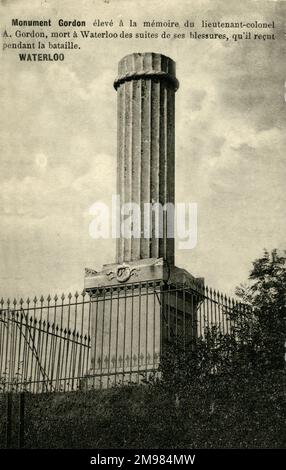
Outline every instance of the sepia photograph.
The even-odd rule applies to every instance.
[[[36,451],[46,449],[49,462],[55,462],[55,450],[64,450],[62,464],[103,465],[126,468],[135,465],[200,465],[221,460],[231,466],[234,458],[243,464],[249,462],[248,449],[256,450],[256,461],[274,463],[278,452],[286,449],[286,144],[285,1],[273,0],[165,0],[84,0],[77,2],[53,0],[0,0],[1,73],[0,115],[0,212],[0,455],[11,449],[30,464]]]

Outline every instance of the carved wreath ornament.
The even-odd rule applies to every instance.
[[[131,276],[136,276],[137,274],[136,275],[137,268],[132,268],[127,264],[123,263],[122,265],[117,266],[116,270],[115,271],[111,271],[107,273],[106,274],[109,280],[113,280],[116,276],[117,281],[121,283],[121,282],[125,282],[129,280]]]

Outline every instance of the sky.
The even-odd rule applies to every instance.
[[[17,297],[83,290],[84,267],[100,270],[102,265],[115,261],[115,240],[93,240],[89,234],[89,225],[93,218],[88,209],[98,200],[110,204],[116,183],[116,93],[113,86],[119,60],[128,53],[151,51],[165,54],[175,60],[180,87],[176,95],[176,201],[198,203],[198,244],[193,250],[176,250],[176,264],[205,279],[206,283],[227,293],[233,293],[236,286],[246,281],[253,260],[262,255],[264,249],[285,248],[286,208],[285,186],[286,176],[285,91],[285,2],[263,1],[180,1],[174,2],[117,0],[72,2],[51,0],[1,0],[0,30],[11,28],[11,18],[28,19],[56,18],[75,19],[134,20],[194,20],[199,24],[203,18],[211,21],[238,20],[276,21],[276,39],[271,41],[234,41],[146,39],[91,40],[82,42],[80,51],[67,54],[64,62],[20,62],[15,52],[1,52],[0,179],[0,206],[1,216],[0,237],[0,297]]]

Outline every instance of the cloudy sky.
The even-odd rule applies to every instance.
[[[188,251],[176,251],[176,264],[206,279],[207,283],[229,293],[241,282],[246,280],[253,259],[261,255],[264,248],[285,248],[286,209],[285,184],[286,179],[285,88],[285,41],[283,37],[285,17],[285,2],[263,1],[178,1],[174,2],[117,0],[72,2],[51,0],[1,0],[1,31],[11,26],[11,18],[46,18],[85,19],[90,23],[93,19],[116,20],[190,20],[194,21],[241,20],[276,21],[276,39],[267,41],[157,40],[91,40],[82,42],[80,51],[66,54],[64,63],[19,62],[16,52],[1,52],[1,114],[0,132],[1,142],[0,205],[1,215],[0,238],[0,269],[1,295],[14,297],[72,291],[83,288],[84,267],[100,269],[103,263],[114,262],[115,246],[114,240],[95,240],[90,238],[88,228],[92,218],[88,210],[95,201],[110,203],[116,180],[116,94],[112,86],[119,60],[128,53],[150,51],[163,53],[176,61],[180,88],[176,95],[176,198],[178,202],[198,202],[198,243],[195,249]]]

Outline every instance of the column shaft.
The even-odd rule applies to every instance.
[[[168,203],[174,203],[174,195],[175,121],[174,111],[175,97],[175,82],[174,61],[160,54],[146,53],[144,54],[133,54],[124,58],[119,64],[119,77],[117,81],[118,105],[118,151],[117,188],[122,204],[133,202],[137,203],[141,209],[141,236],[136,238],[119,238],[117,244],[117,257],[116,262],[131,261],[148,258],[163,258],[174,265],[174,238],[167,237],[167,214],[163,210],[162,233],[160,239],[155,232],[155,211],[152,212],[152,232],[150,237],[144,238],[144,203],[159,203],[163,206]],[[172,213],[170,213],[171,223],[174,224]]]

